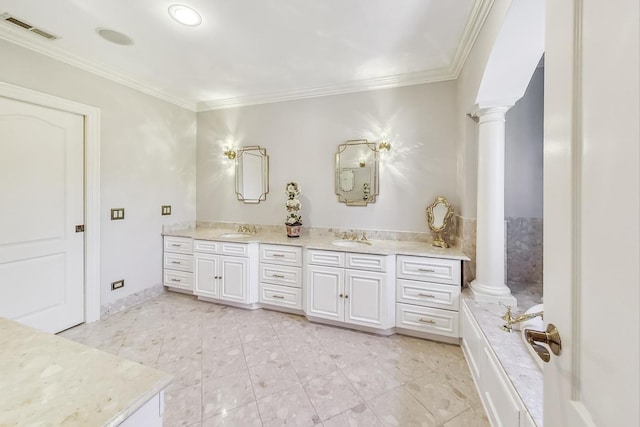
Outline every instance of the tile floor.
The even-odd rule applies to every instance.
[[[384,337],[309,322],[303,317],[266,310],[251,311],[197,301],[193,297],[172,293],[167,293],[95,323],[77,326],[60,334],[65,337],[171,373],[176,377],[165,393],[165,426],[349,426],[431,426],[460,427],[489,426],[461,351],[460,347],[397,335]]]

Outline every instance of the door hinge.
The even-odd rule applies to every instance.
[[[85,225],[83,224],[81,225],[76,225],[75,228],[76,233],[83,232],[85,231]]]

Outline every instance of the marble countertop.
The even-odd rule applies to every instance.
[[[235,230],[215,228],[198,227],[189,229],[166,231],[162,234],[168,236],[188,237],[196,239],[249,243],[253,242],[269,244],[277,244],[304,247],[310,249],[330,250],[335,251],[378,254],[385,255],[402,255],[425,256],[439,258],[457,259],[465,261],[471,260],[458,247],[442,248],[433,247],[430,243],[421,241],[368,239],[369,244],[359,244],[355,247],[346,247],[335,245],[331,242],[344,240],[334,233],[314,235],[305,235],[295,238],[288,238],[283,232],[261,231],[255,234],[247,234],[241,237],[224,237],[224,234],[233,233]]]
[[[114,426],[119,424],[172,382],[172,376],[160,371],[86,346],[61,337],[42,332],[0,317],[0,409],[0,426],[64,425]]]
[[[478,302],[471,299],[468,290],[463,290],[463,299],[475,318],[511,382],[523,401],[533,419],[538,427],[543,427],[543,373],[534,360],[525,345],[520,331],[516,329],[519,325],[514,325],[514,329],[511,333],[503,331],[500,327],[505,323],[501,318],[506,311],[505,307],[495,303]],[[540,303],[540,296],[534,291],[526,292],[522,295],[512,292],[518,300],[518,309],[513,309],[513,316],[517,315],[534,305]]]

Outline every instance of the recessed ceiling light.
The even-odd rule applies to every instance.
[[[135,42],[131,38],[124,34],[116,31],[105,28],[96,28],[97,34],[106,40],[113,43],[121,45],[131,45]]]
[[[168,11],[170,16],[176,21],[184,25],[191,26],[197,26],[201,24],[202,18],[198,12],[191,8],[187,6],[179,4],[174,4],[169,7]]]

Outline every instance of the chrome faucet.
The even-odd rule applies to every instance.
[[[512,332],[512,325],[518,323],[540,316],[543,320],[544,311],[542,311],[526,314],[521,315],[514,318],[511,311],[511,306],[507,306],[507,310],[505,314],[500,318],[506,322],[502,327],[503,330],[507,332]]]

